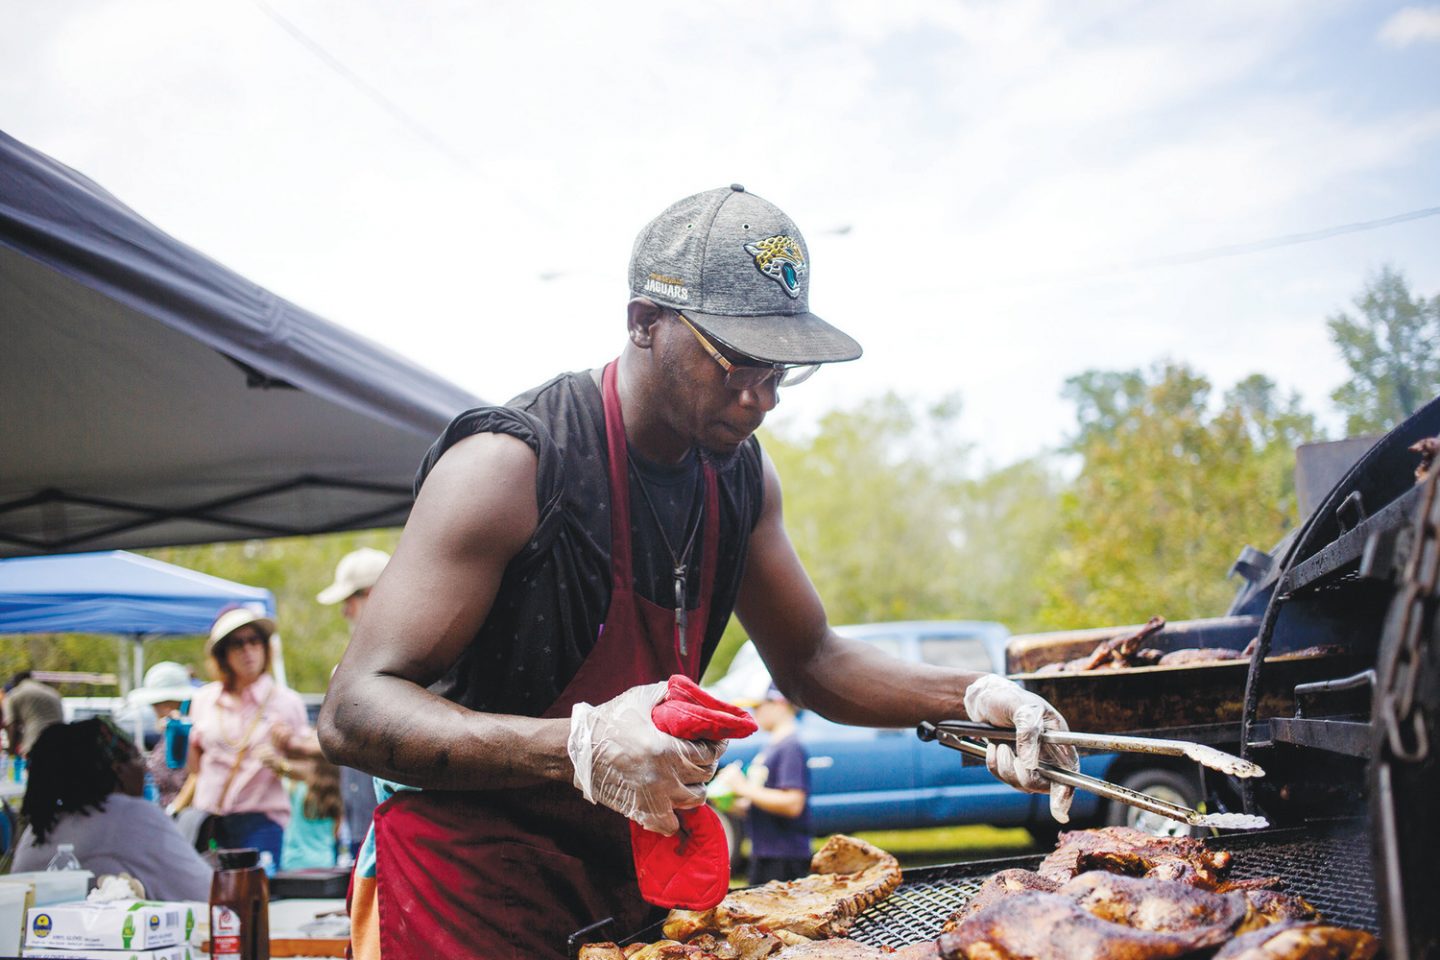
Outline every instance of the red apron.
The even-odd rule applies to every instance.
[[[627,820],[604,806],[588,803],[570,783],[551,783],[499,792],[402,791],[376,809],[378,922],[382,960],[457,958],[564,958],[569,934],[611,916],[617,925],[605,935],[619,936],[638,930],[651,919],[651,908],[641,900],[635,876]],[[568,717],[577,702],[602,703],[637,685],[659,681],[677,672],[698,680],[718,551],[718,486],[713,466],[704,463],[705,526],[699,607],[688,618],[686,656],[680,654],[673,609],[660,607],[635,594],[632,570],[628,452],[616,385],[616,362],[603,370],[602,391],[607,438],[611,516],[611,601],[595,647],[557,700],[541,715],[546,718]]]

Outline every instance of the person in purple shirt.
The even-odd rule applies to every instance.
[[[735,810],[745,813],[751,843],[749,883],[758,884],[773,880],[790,880],[810,874],[812,834],[808,806],[809,791],[808,753],[798,737],[797,710],[773,683],[764,700],[754,709],[758,727],[769,735],[769,743],[756,755],[745,776],[736,768],[727,768],[724,775],[736,796]]]

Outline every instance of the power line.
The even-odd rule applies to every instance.
[[[1130,264],[1130,269],[1142,269],[1151,267],[1181,265],[1222,258],[1237,256],[1280,247],[1324,240],[1335,236],[1380,228],[1408,221],[1434,216],[1440,213],[1440,207],[1430,207],[1375,220],[1363,221],[1329,227],[1309,232],[1292,234],[1246,243],[1231,245],[1137,261]]]
[[[274,10],[265,0],[251,0],[264,14],[329,68],[374,102],[414,133],[459,166],[468,170],[474,167],[470,159],[409,113],[404,108],[335,57],[293,23]]]

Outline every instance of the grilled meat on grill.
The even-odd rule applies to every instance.
[[[1205,648],[1185,648],[1172,651],[1161,656],[1158,662],[1159,666],[1180,666],[1199,663],[1203,663],[1242,659],[1244,655],[1241,651],[1227,648],[1203,647]]]
[[[1198,925],[1185,930],[1165,931],[1142,930],[1103,920],[1083,908],[1074,899],[1056,893],[1019,893],[983,909],[962,922],[954,931],[941,934],[938,943],[942,960],[1166,960],[1217,946],[1230,938],[1232,928],[1224,924]]]
[[[1059,881],[1042,876],[1035,872],[1022,869],[1007,869],[996,873],[987,878],[969,901],[947,919],[940,929],[945,933],[956,928],[960,922],[1001,899],[1023,892],[1055,892],[1061,885]]]
[[[654,943],[632,945],[623,948],[612,942],[593,943],[581,946],[578,953],[579,960],[719,960],[713,955],[699,947],[668,940],[663,940]]]
[[[783,938],[786,932],[809,940],[843,936],[863,910],[889,896],[901,881],[901,869],[893,856],[865,842],[842,835],[834,835],[813,855],[810,875],[793,881],[775,881],[728,895],[718,906],[706,911],[672,910],[662,926],[666,938],[683,941],[701,933],[722,933],[742,924],[760,925]]]
[[[775,935],[752,925],[742,924],[730,930],[724,935],[703,934],[691,939],[688,945],[699,947],[721,960],[760,960],[784,948],[784,943]]]
[[[1282,922],[1236,937],[1215,955],[1214,960],[1370,960],[1378,954],[1379,941],[1368,932],[1316,923]]]
[[[1095,870],[1187,882],[1212,891],[1222,882],[1222,875],[1231,861],[1227,851],[1212,851],[1197,839],[1186,837],[1159,837],[1128,827],[1106,827],[1098,829],[1062,832],[1056,849],[1041,862],[1038,871],[1042,876],[1063,882],[1083,872]]]
[[[773,956],[770,960],[940,960],[935,941],[919,943],[893,950],[878,948],[847,939],[833,939],[809,942],[786,948]]]
[[[1273,924],[1290,921],[1318,921],[1322,919],[1319,911],[1305,899],[1297,895],[1282,893],[1271,890],[1247,889],[1242,892],[1247,904],[1248,912],[1237,932],[1246,933]]]
[[[1144,641],[1163,630],[1166,623],[1164,617],[1154,616],[1143,627],[1131,634],[1111,638],[1101,642],[1087,659],[1081,670],[1092,670],[1110,666],[1125,666],[1140,649]]]
[[[1057,892],[1074,900],[1082,907],[1100,919],[1141,930],[1160,932],[1181,931],[1204,927],[1222,927],[1227,930],[1235,929],[1248,914],[1248,904],[1242,894],[1215,894],[1182,882],[1147,879],[1096,871],[1082,874],[1062,885]]]

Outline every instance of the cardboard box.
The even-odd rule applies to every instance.
[[[186,943],[196,921],[193,909],[185,903],[122,900],[106,902],[73,902],[30,908],[26,927],[26,948],[46,948],[72,950],[143,951],[175,946]]]
[[[206,954],[187,944],[153,950],[109,951],[99,955],[96,950],[75,950],[27,947],[23,955],[28,958],[53,958],[53,960],[96,960],[97,956],[103,956],[108,960],[170,960],[205,960]]]

